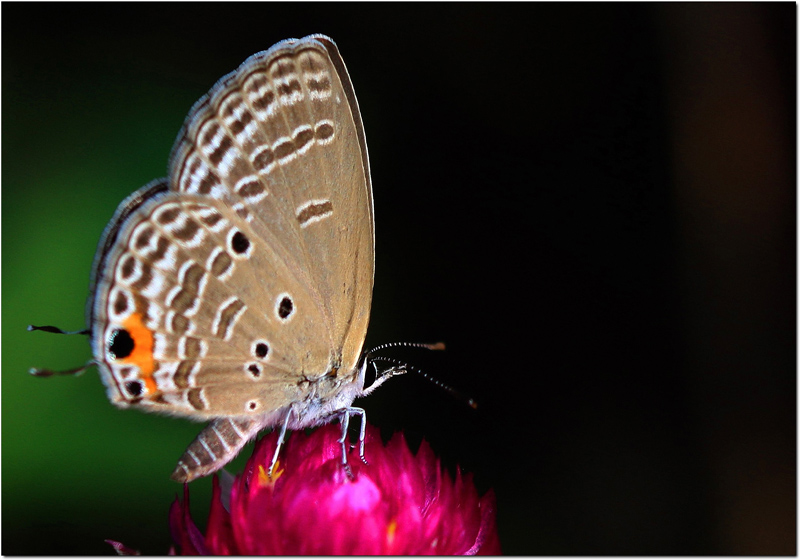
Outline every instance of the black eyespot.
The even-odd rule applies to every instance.
[[[250,364],[247,368],[251,375],[256,378],[260,376],[261,374],[261,368],[256,364]]]
[[[249,249],[250,245],[250,241],[241,231],[237,231],[231,238],[231,249],[238,254],[244,254]]]
[[[257,402],[255,401],[249,401],[247,405],[250,411],[251,410],[255,410],[258,406]]]
[[[268,345],[263,342],[258,342],[255,347],[255,353],[257,357],[262,359],[266,357],[268,353],[269,349]]]
[[[135,346],[134,341],[126,329],[118,329],[113,331],[108,342],[108,350],[114,360],[127,358],[131,354]]]
[[[137,397],[141,395],[143,391],[143,384],[139,381],[129,381],[125,383],[125,388],[128,393],[133,397]]]
[[[284,296],[280,302],[278,309],[278,314],[281,319],[286,319],[293,311],[293,303],[290,297]]]

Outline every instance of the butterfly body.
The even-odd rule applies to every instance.
[[[187,481],[222,467],[257,432],[272,425],[292,430],[321,424],[350,409],[354,398],[364,393],[365,364],[361,356],[370,310],[374,270],[374,228],[372,195],[365,137],[353,89],[335,44],[325,36],[312,36],[299,40],[288,40],[250,58],[236,71],[219,81],[191,110],[172,150],[168,177],[141,188],[122,203],[102,236],[95,259],[87,312],[93,352],[110,400],[118,406],[212,421],[188,449],[173,477]]]

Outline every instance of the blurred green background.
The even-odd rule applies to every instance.
[[[385,435],[402,428],[414,444],[425,437],[448,466],[475,472],[479,490],[496,489],[502,550],[510,554],[796,554],[795,207],[795,4],[750,4],[32,4],[2,4],[2,554],[109,554],[106,537],[153,555],[169,551],[168,506],[181,488],[167,479],[177,459],[200,428],[191,422],[117,410],[107,401],[94,369],[77,378],[35,379],[25,373],[32,366],[66,370],[90,359],[86,338],[25,332],[28,323],[82,329],[90,268],[99,236],[120,200],[150,180],[164,175],[170,148],[189,108],[219,78],[280,39],[322,32],[336,39],[348,67],[361,105],[372,163],[377,235],[376,288],[368,343],[446,340],[449,350],[441,356],[400,355],[479,400],[477,414],[418,378],[395,379],[362,404]],[[193,515],[203,529],[210,495],[209,479],[191,484]]]

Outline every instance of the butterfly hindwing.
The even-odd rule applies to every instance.
[[[104,354],[105,367],[113,373],[114,400],[145,405],[162,393],[211,385],[244,384],[252,388],[253,384],[292,383],[304,370],[322,367],[328,360],[328,350],[295,352],[301,338],[297,333],[311,330],[324,319],[314,303],[314,297],[262,240],[254,236],[247,223],[229,212],[216,201],[166,193],[144,204],[123,223],[118,234],[119,244],[106,261],[107,273],[97,287],[107,296],[99,299],[95,320],[104,340],[116,339]],[[200,409],[160,407],[167,412],[207,417],[256,412],[245,402],[234,403],[232,397]],[[281,308],[282,299],[291,297],[291,313]],[[275,403],[284,404],[287,392],[281,389]]]

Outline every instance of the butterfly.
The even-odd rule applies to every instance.
[[[370,313],[375,263],[373,202],[367,146],[357,100],[346,67],[333,40],[320,34],[286,40],[248,58],[237,70],[221,79],[190,111],[171,152],[167,177],[149,183],[122,202],[102,235],[93,264],[87,320],[93,354],[111,402],[121,408],[133,408],[209,422],[180,458],[171,478],[183,483],[216,471],[229,462],[247,442],[268,427],[282,430],[269,472],[274,468],[286,432],[341,419],[343,465],[347,465],[345,443],[350,416],[361,416],[360,456],[364,459],[364,409],[351,406],[355,398],[367,395],[391,376],[406,372],[404,365],[387,369],[365,388],[369,358],[362,352]]]

